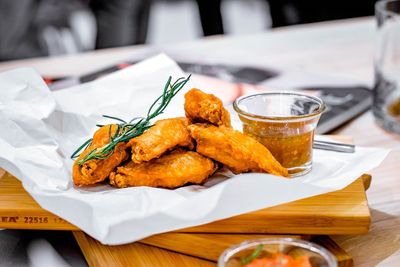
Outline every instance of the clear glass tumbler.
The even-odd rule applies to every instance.
[[[379,125],[392,132],[400,134],[400,0],[378,1],[375,8],[378,27],[377,45],[375,59],[375,85],[373,93],[373,113]]]
[[[270,150],[272,154],[283,166],[287,168],[291,177],[294,177],[306,174],[311,170],[312,166],[313,145],[315,129],[322,113],[325,109],[325,105],[321,99],[311,96],[295,92],[270,92],[244,96],[237,98],[233,105],[242,123],[244,133],[254,138]]]

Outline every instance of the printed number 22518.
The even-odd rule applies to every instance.
[[[32,224],[33,222],[33,224],[38,223],[48,223],[48,218],[46,217],[26,217],[25,215],[24,219],[24,223]]]

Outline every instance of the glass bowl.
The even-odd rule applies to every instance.
[[[289,255],[296,259],[307,256],[312,267],[337,267],[337,261],[334,255],[324,248],[314,243],[298,239],[288,238],[266,238],[264,239],[258,239],[246,241],[240,244],[230,247],[223,252],[219,258],[218,263],[218,267],[243,267],[247,265],[240,262],[242,260],[250,255],[258,248],[262,245],[262,250],[263,255],[279,253],[286,255]],[[279,267],[280,265],[275,266]]]
[[[321,115],[325,109],[325,103],[319,98],[295,92],[269,92],[244,96],[235,100],[233,107],[238,114],[239,118],[242,123],[244,133],[254,138],[269,149],[272,154],[282,165],[287,168],[291,177],[303,175],[309,172],[312,167],[312,149],[315,129]]]

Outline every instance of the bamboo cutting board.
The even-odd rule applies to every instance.
[[[74,236],[90,267],[105,266],[114,266],[157,267],[161,266],[166,267],[184,266],[193,267],[204,267],[215,266],[220,253],[230,246],[249,239],[271,237],[271,235],[227,234],[206,234],[184,233],[165,233],[147,238],[134,243],[118,246],[106,246],[80,231],[75,231]],[[14,228],[27,229],[68,229],[73,227],[63,220],[41,209],[24,190],[18,181],[10,175],[0,172],[0,207],[1,228],[10,224]],[[337,257],[339,267],[350,267],[354,265],[351,256],[338,246],[328,237],[317,237],[317,240],[313,240],[331,251]],[[14,209],[12,216],[3,216],[5,209],[11,204]],[[364,189],[364,182],[360,179],[352,187],[360,186]],[[369,176],[364,176],[365,186],[369,186]],[[297,238],[309,239],[309,236],[289,236]],[[354,190],[348,192],[358,192]]]
[[[184,266],[190,267],[194,266],[201,267],[215,266],[220,254],[229,247],[247,240],[261,238],[289,237],[310,240],[323,246],[330,251],[336,257],[339,267],[351,267],[354,265],[351,256],[337,245],[333,240],[326,236],[321,236],[312,238],[308,236],[297,236],[257,235],[246,235],[240,234],[234,235],[216,234],[167,233],[150,237],[135,243],[117,246],[105,246],[82,232],[76,231],[74,235],[90,267],[104,266],[125,267],[129,266],[140,267],[169,267]]]
[[[257,234],[262,233],[275,234],[367,234],[370,224],[370,214],[366,197],[363,179],[368,182],[370,178],[369,174],[364,176],[342,190],[308,198],[285,204],[237,216],[203,225],[180,230],[178,232],[209,233],[246,233]],[[23,188],[20,182],[10,174],[4,172],[0,174],[0,228],[17,229],[69,230],[79,230],[77,227],[41,208]]]

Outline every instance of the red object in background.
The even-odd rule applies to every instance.
[[[130,66],[133,64],[125,63],[121,63],[116,66],[120,69],[122,69]]]
[[[48,85],[51,85],[49,84],[53,83],[53,79],[48,78],[44,77],[43,78],[44,82]]]
[[[65,79],[65,77],[56,77],[58,78],[46,77],[45,76],[43,77],[42,78],[46,84],[46,85],[50,85],[54,83],[55,82]]]
[[[195,82],[197,86],[207,93],[210,93],[215,95],[223,101],[223,103],[232,103],[239,97],[246,94],[258,93],[267,91],[268,89],[264,87],[255,85],[240,83],[235,83],[224,81],[218,78],[196,74],[192,74],[192,78]]]

